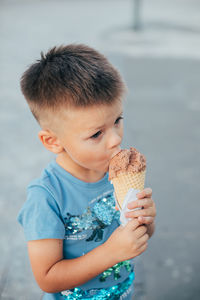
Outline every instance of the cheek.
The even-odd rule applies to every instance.
[[[85,147],[85,149],[82,149],[82,155],[79,156],[80,162],[81,163],[87,167],[87,166],[93,168],[102,168],[102,164],[104,166],[106,162],[107,157],[104,148],[99,146],[100,145],[96,146],[92,145],[93,146]]]
[[[68,154],[70,154],[71,158],[78,162],[82,164],[93,164],[93,163],[102,159],[103,159],[103,155],[104,151],[93,145],[87,145],[83,143],[82,143],[77,147],[72,147],[68,148]]]
[[[81,154],[82,159],[84,159],[88,161],[91,161],[92,164],[92,161],[95,161],[103,159],[105,155],[104,153],[105,153],[104,149],[99,146],[96,146],[92,145],[94,146],[90,146],[88,147],[82,148],[83,152],[82,150],[82,156]]]

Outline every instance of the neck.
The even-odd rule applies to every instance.
[[[72,175],[77,178],[85,182],[90,182],[88,183],[96,182],[100,180],[105,176],[105,172],[96,171],[85,168],[79,165],[75,162],[70,159],[66,153],[61,153],[57,156],[56,161],[63,169],[64,169]]]

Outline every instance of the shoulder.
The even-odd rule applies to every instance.
[[[63,182],[62,178],[59,173],[56,169],[56,165],[53,160],[52,162],[48,164],[46,168],[42,170],[41,176],[31,181],[28,186],[27,189],[28,194],[31,193],[38,191],[38,193],[43,194],[49,194],[50,196],[56,200],[58,200],[60,192],[63,188],[63,185],[65,185],[65,182]]]
[[[61,200],[59,196],[59,192],[57,190],[57,183],[59,180],[51,170],[47,167],[42,173],[40,177],[32,181],[29,185],[27,189],[27,198],[20,211],[18,215],[18,221],[24,228],[26,240],[32,240],[46,238],[63,238],[64,234],[64,227],[62,219],[62,212],[61,214],[62,207]]]

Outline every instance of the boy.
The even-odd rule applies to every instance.
[[[127,217],[132,219],[125,227],[119,226],[119,214],[115,209],[115,203],[113,193],[113,187],[108,180],[108,167],[110,159],[119,151],[123,133],[122,99],[125,89],[124,84],[119,74],[102,54],[84,45],[70,45],[52,49],[45,55],[41,54],[41,59],[28,68],[22,77],[21,84],[22,91],[33,114],[41,126],[39,137],[44,146],[56,155],[55,161],[51,162],[43,172],[40,178],[33,181],[28,188],[28,198],[21,210],[18,219],[24,228],[31,265],[35,278],[41,289],[45,291],[44,299],[131,299],[133,293],[132,284],[134,277],[133,264],[132,259],[146,250],[149,237],[153,234],[154,228],[155,206],[151,197],[152,193],[151,189],[146,189],[138,195],[138,201],[129,204],[129,208],[144,207],[144,209],[127,213]]]

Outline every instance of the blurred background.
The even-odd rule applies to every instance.
[[[26,198],[26,186],[33,178],[37,177],[52,157],[42,146],[37,138],[38,126],[32,116],[20,91],[19,83],[20,77],[28,65],[40,57],[40,51],[46,51],[54,45],[73,43],[84,43],[96,48],[107,56],[112,63],[119,69],[125,80],[129,89],[125,104],[125,128],[124,147],[134,146],[146,155],[148,164],[146,186],[151,186],[153,190],[153,197],[157,205],[157,229],[149,244],[149,248],[136,263],[136,300],[169,300],[200,299],[200,232],[199,228],[200,196],[200,0],[194,0],[22,0],[0,0],[0,7],[0,171],[0,300],[32,300],[41,299],[41,292],[37,286],[31,272],[23,232],[16,219],[19,210]]]

